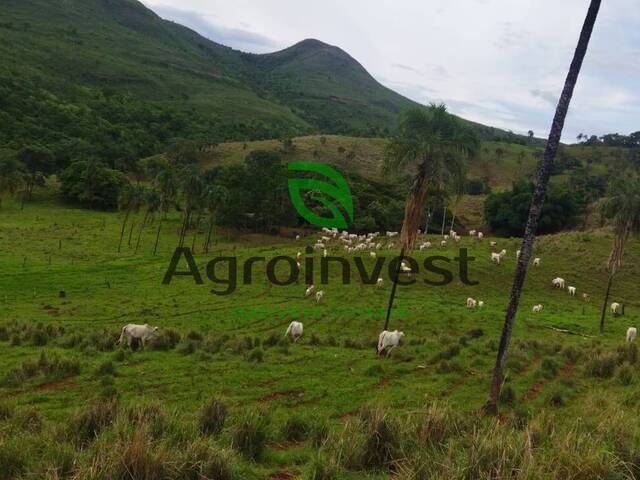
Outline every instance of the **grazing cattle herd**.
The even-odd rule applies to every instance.
[[[389,241],[385,243],[379,232],[363,235],[351,234],[346,231],[340,232],[336,229],[322,228],[323,234],[313,246],[313,250],[322,250],[324,258],[328,255],[327,248],[334,241],[341,242],[348,253],[368,250],[370,258],[374,259],[378,256],[375,251],[384,248],[394,248],[394,243]],[[143,349],[150,340],[157,336],[159,329],[146,324],[142,325],[129,324],[123,327],[117,345],[125,343],[130,349],[135,341],[140,343]],[[396,330],[392,331],[383,330],[379,335],[377,350],[379,356],[384,354],[388,356],[393,349],[399,346],[405,334]],[[303,334],[304,328],[302,323],[298,321],[292,321],[288,326],[284,337],[290,337],[295,343]],[[570,297],[575,297],[577,293],[577,286],[566,286],[565,278],[557,277],[550,282],[555,289],[566,289]],[[466,308],[471,309],[482,309],[486,303],[482,300],[478,300],[470,297],[466,301]],[[491,263],[500,264],[507,255],[507,250],[503,249],[499,252],[491,252]],[[459,242],[461,237],[452,229],[439,244],[445,248],[449,239]],[[610,306],[611,311],[614,316],[624,315],[624,305],[618,302],[613,302]],[[634,326],[627,329],[626,341],[630,343],[635,342],[637,335],[637,330]],[[405,261],[401,261],[398,273],[412,275],[412,269]],[[482,240],[484,236],[482,232],[471,229],[468,234],[478,240]],[[315,300],[318,305],[322,302],[325,295],[324,290],[320,290],[315,293]],[[305,289],[304,297],[308,298],[312,296],[315,290],[315,285],[310,285]],[[545,307],[540,303],[533,306],[531,312],[536,313],[541,313]],[[421,251],[432,247],[432,243],[427,241],[418,246]],[[387,240],[398,236],[398,232],[392,232],[386,231]],[[541,257],[535,257],[532,262],[534,266],[539,267],[541,263]],[[592,299],[588,293],[582,293],[581,297],[585,303]],[[379,277],[376,282],[377,288],[382,288],[384,284],[383,278]],[[296,255],[297,263],[299,268],[302,254],[299,250]],[[491,241],[489,246],[493,249],[497,247],[497,241]],[[516,250],[516,259],[520,259],[521,251]],[[296,240],[300,240],[300,235],[296,235]]]

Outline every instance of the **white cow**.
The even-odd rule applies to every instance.
[[[376,252],[370,252],[370,257],[372,258],[376,258],[377,254],[376,256]]]
[[[386,354],[389,355],[392,350],[399,345],[402,338],[404,337],[404,333],[396,330],[392,332],[384,330],[386,331],[381,332],[379,336],[378,347],[378,355],[381,355],[386,349]]]
[[[305,298],[308,298],[313,292],[315,288],[315,286],[313,285],[311,285],[306,289],[305,294]]]
[[[516,258],[519,259],[521,255],[521,250],[517,250],[516,253]]]
[[[491,241],[490,244],[491,247],[495,247],[497,246],[497,242],[495,241]]]
[[[322,300],[324,295],[324,291],[322,290],[321,290],[316,293],[316,303],[319,304],[320,304]]]
[[[613,314],[617,316],[618,315],[622,314],[622,308],[621,304],[617,302],[613,302],[611,305],[611,310]]]
[[[572,286],[568,286],[568,288],[567,289],[570,296],[574,296],[575,298],[576,292],[576,287]]]
[[[631,327],[627,329],[626,341],[629,343],[631,343],[635,341],[637,336],[637,330],[635,327]]]
[[[484,301],[478,301],[478,308],[483,308],[484,306]]]
[[[408,274],[412,273],[412,271],[411,267],[407,266],[407,265],[403,260],[401,263],[400,269],[402,273],[408,273]]]
[[[477,236],[479,240],[483,239],[484,235],[483,232],[478,232]]]
[[[477,230],[470,230],[469,233],[470,236],[475,236],[477,232],[475,231]]]
[[[440,244],[442,246],[440,247],[445,247],[447,246],[447,242],[446,240],[442,240]]]
[[[584,294],[583,292],[582,297],[585,302],[590,302],[590,300],[591,298],[589,294],[585,293]]]
[[[302,254],[299,250],[296,255],[296,259],[299,260],[301,259],[302,255]]]
[[[120,345],[125,339],[127,342],[127,346],[130,348],[134,339],[141,341],[142,348],[146,347],[146,343],[154,338],[158,335],[159,327],[153,327],[147,324],[142,325],[132,324],[127,324],[122,328],[121,335],[115,345]]]
[[[383,280],[380,276],[377,280],[376,284],[378,288],[381,288],[383,285]]]
[[[285,334],[285,338],[290,335],[294,341],[294,342],[298,340],[303,334],[303,323],[296,321],[292,321],[289,325],[287,329]]]
[[[498,253],[493,253],[495,252],[491,253],[491,261],[495,263],[500,264],[502,257],[502,255]]]
[[[504,250],[501,250],[500,254],[503,258],[507,253],[506,249],[502,249]]]
[[[564,279],[560,277],[556,277],[556,278],[552,280],[552,284],[555,288],[559,288],[564,289],[565,287],[565,281]]]
[[[543,306],[542,304],[538,304],[533,306],[532,311],[534,313],[538,313],[542,312],[543,308]]]
[[[533,262],[533,264],[534,266],[539,267],[540,265],[541,259],[538,257],[536,257]]]
[[[477,306],[477,301],[474,299],[470,297],[468,297],[466,302],[467,308],[472,309],[476,308]]]
[[[296,235],[295,239],[298,240],[300,240],[300,235]]]

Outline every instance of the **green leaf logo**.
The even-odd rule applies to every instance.
[[[333,183],[310,178],[288,178],[288,185],[289,194],[294,207],[301,216],[310,223],[319,227],[346,229],[349,223],[353,221],[353,201],[350,188],[342,175],[332,167],[325,164],[313,162],[288,162],[288,171],[309,172],[318,173],[330,179]],[[333,216],[331,218],[319,216],[306,205],[302,195],[302,191],[310,191],[309,197],[318,202],[330,210]],[[348,217],[348,222],[336,204],[342,206]],[[333,202],[327,197],[333,198]]]

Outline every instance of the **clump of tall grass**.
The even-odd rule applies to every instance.
[[[309,434],[310,430],[310,425],[304,418],[297,416],[292,416],[287,419],[283,425],[281,431],[282,436],[286,441],[299,442],[305,440]]]
[[[212,398],[209,402],[202,407],[199,419],[199,427],[201,432],[207,435],[216,435],[220,434],[224,426],[227,414],[227,409],[223,402],[216,398]]]
[[[247,409],[237,420],[232,429],[232,445],[234,449],[247,458],[254,460],[258,459],[262,454],[264,450],[268,436],[270,421],[269,417],[264,413],[256,409]]]
[[[77,446],[82,447],[86,445],[96,438],[104,429],[113,424],[116,419],[118,411],[118,400],[114,398],[100,400],[83,410],[78,411],[69,424],[69,433],[71,438]]]
[[[307,465],[303,475],[304,480],[337,480],[339,473],[339,467],[335,461],[330,457],[320,452],[313,455],[311,460]]]
[[[617,355],[610,353],[604,352],[594,357],[587,363],[585,371],[589,376],[601,378],[608,378],[612,377],[615,371],[618,361]]]
[[[160,333],[154,338],[150,342],[150,348],[154,350],[162,351],[166,351],[174,349],[181,341],[181,337],[180,333],[173,329],[168,329],[164,330],[160,330]]]

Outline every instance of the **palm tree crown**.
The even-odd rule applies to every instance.
[[[475,155],[479,148],[480,143],[475,131],[464,125],[455,117],[447,112],[446,106],[433,104],[426,108],[418,108],[407,111],[401,119],[397,133],[392,138],[387,146],[385,168],[389,170],[399,170],[410,165],[416,165],[417,171],[412,183],[407,200],[401,238],[404,249],[414,248],[428,191],[434,189],[461,192],[465,174],[465,160]]]

